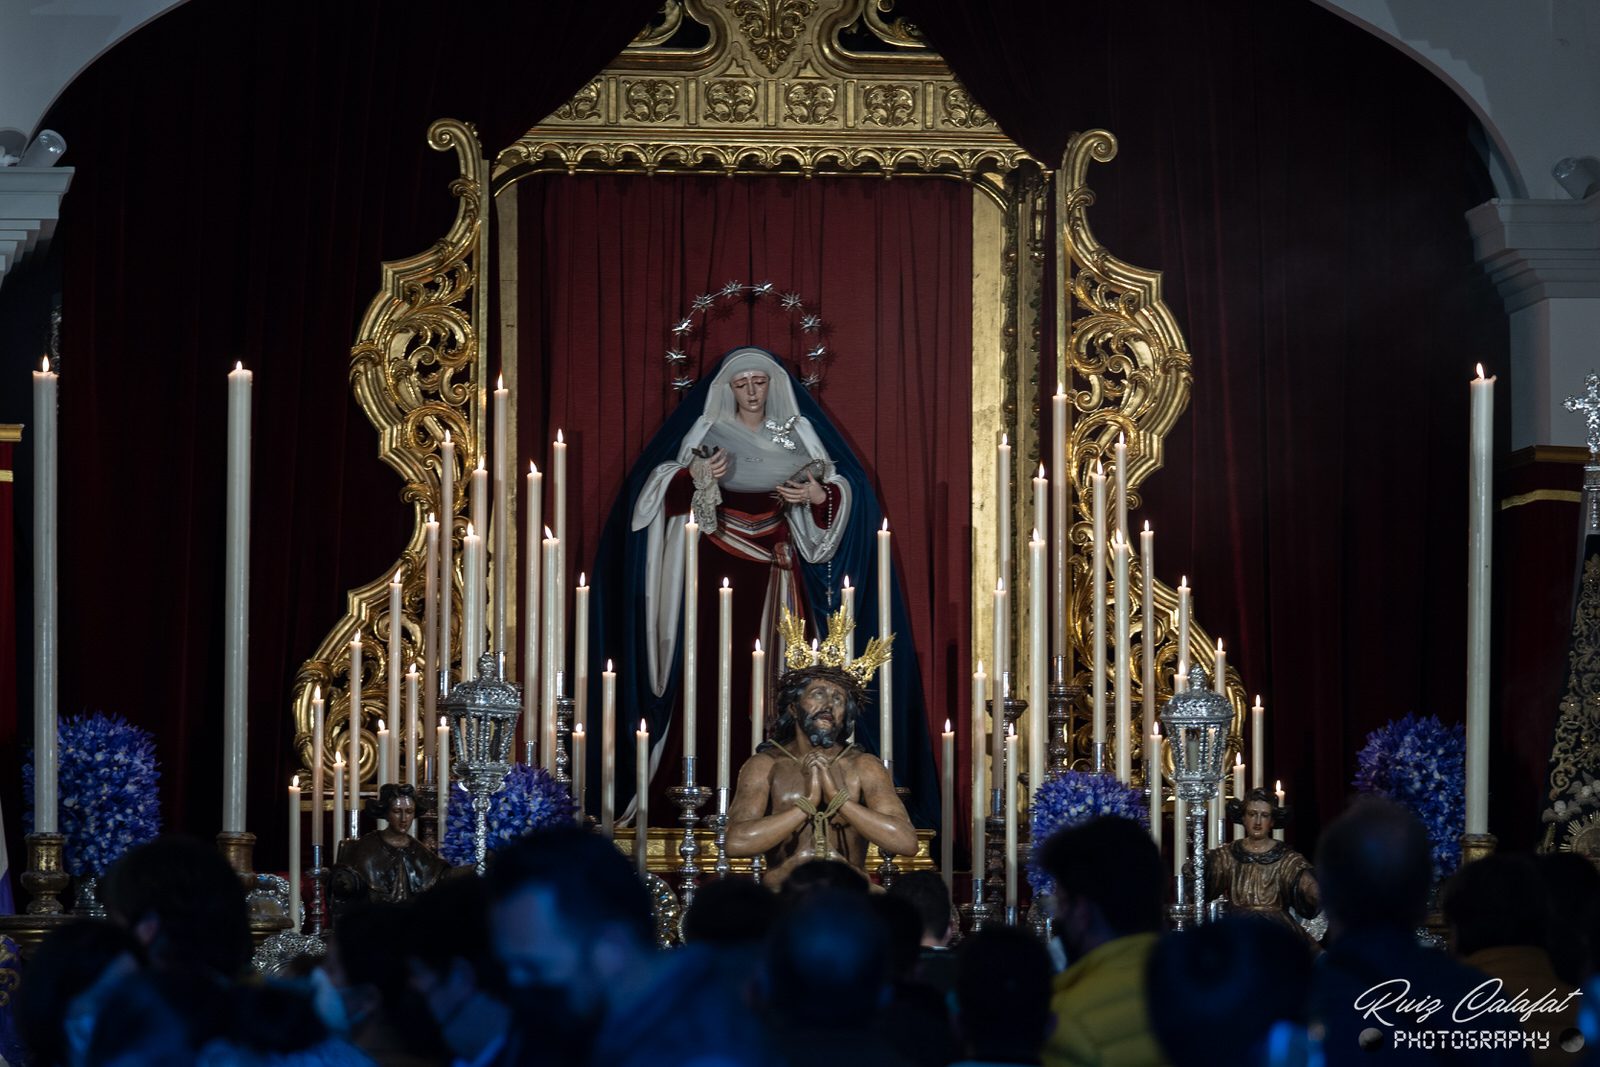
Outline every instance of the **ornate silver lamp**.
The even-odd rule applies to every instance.
[[[1160,720],[1173,752],[1173,777],[1176,796],[1185,802],[1187,810],[1187,840],[1174,841],[1175,847],[1186,849],[1193,873],[1188,916],[1179,915],[1196,923],[1205,921],[1205,891],[1204,878],[1206,805],[1222,780],[1233,707],[1226,697],[1211,690],[1205,670],[1196,663],[1190,667],[1187,690],[1174,695],[1161,709]],[[1185,900],[1180,891],[1180,912]]]
[[[521,686],[503,680],[503,652],[485,652],[479,659],[477,678],[456,685],[440,703],[440,709],[450,720],[451,772],[455,779],[461,782],[470,794],[474,816],[474,852],[477,874],[485,873],[487,842],[487,815],[491,796],[501,789],[512,764],[516,728],[522,705]],[[442,825],[438,830],[441,841],[446,831]]]

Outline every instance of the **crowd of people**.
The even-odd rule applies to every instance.
[[[1449,929],[1449,951],[1419,943],[1433,884],[1426,832],[1404,809],[1363,801],[1326,829],[1316,849],[1315,875],[1329,923],[1326,944],[1315,947],[1280,923],[1242,914],[1180,931],[1169,931],[1164,864],[1147,833],[1130,821],[1105,816],[1063,830],[1042,844],[1038,860],[1053,880],[1051,939],[995,923],[965,937],[939,874],[912,871],[880,893],[848,865],[819,859],[795,868],[778,893],[736,877],[704,884],[682,920],[683,946],[660,949],[651,896],[628,862],[605,838],[573,828],[536,834],[496,854],[486,877],[450,878],[406,904],[373,904],[341,917],[321,959],[306,958],[269,980],[253,975],[245,903],[234,875],[209,844],[167,837],[130,852],[104,880],[109,919],[78,922],[50,935],[28,964],[14,1004],[33,1065],[234,1064],[526,1065],[884,1067],[1043,1063],[1053,1065],[1325,1064],[1405,1062],[1585,1063],[1597,1046],[1593,1005],[1600,873],[1582,857],[1497,855],[1471,863],[1446,885],[1439,902]]]

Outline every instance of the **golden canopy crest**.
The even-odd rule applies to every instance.
[[[880,666],[892,659],[891,647],[895,635],[871,638],[861,654],[852,658],[850,654],[850,638],[855,628],[855,619],[842,608],[827,618],[826,634],[816,640],[815,648],[806,640],[804,619],[784,607],[781,614],[779,626],[784,645],[786,669],[793,670],[819,665],[844,671],[852,676],[859,685],[866,686]]]

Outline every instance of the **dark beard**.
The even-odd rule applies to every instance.
[[[816,721],[820,716],[816,714],[806,715],[802,724],[802,728],[811,745],[818,748],[831,748],[835,746],[842,731],[842,727],[836,723],[832,730],[825,730],[817,725]]]

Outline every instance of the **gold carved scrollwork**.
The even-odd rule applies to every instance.
[[[1541,851],[1558,849],[1581,852],[1600,865],[1600,554],[1585,558],[1572,630],[1567,690],[1560,703],[1548,772],[1549,788],[1542,820],[1546,825]]]
[[[468,470],[480,453],[482,353],[468,302],[477,284],[476,257],[485,193],[484,169],[475,132],[463,123],[442,119],[429,129],[429,143],[435,150],[456,152],[462,173],[449,187],[458,201],[457,215],[447,235],[426,253],[382,265],[382,288],[367,309],[350,355],[349,376],[355,399],[379,432],[379,456],[402,476],[401,498],[413,507],[413,530],[397,562],[373,581],[346,594],[346,610],[296,676],[293,699],[294,743],[303,768],[320,758],[330,768],[335,755],[347,753],[352,729],[357,733],[360,778],[372,779],[377,756],[375,720],[386,714],[389,635],[395,626],[400,629],[402,663],[420,661],[420,616],[424,599],[423,542],[425,515],[438,512],[446,537],[463,535]],[[440,504],[440,444],[448,431],[457,447],[453,499]],[[350,640],[359,631],[363,637],[361,708],[350,710]],[[319,686],[326,704],[324,752],[312,752],[312,695]],[[388,613],[390,578],[398,571],[402,584],[402,616],[397,620]],[[452,634],[444,635],[450,663],[458,643],[460,609],[453,610]],[[454,567],[448,581],[454,603],[459,600],[459,571]]]
[[[892,128],[905,126],[912,121],[915,105],[914,87],[902,84],[883,84],[866,87],[862,93],[863,120],[866,124]]]
[[[648,79],[639,81],[623,81],[625,112],[628,118],[640,122],[657,123],[673,120],[678,117],[678,87],[672,82],[661,79]]]
[[[551,119],[574,122],[585,121],[601,116],[603,85],[600,79],[595,79],[579,90],[572,99],[561,105],[552,113]]]
[[[708,81],[706,88],[706,103],[705,114],[708,119],[729,123],[743,123],[757,118],[758,96],[756,84],[750,81],[730,79]]]
[[[865,6],[864,17],[866,24],[882,41],[901,47],[925,47],[926,43],[918,27],[907,19],[892,15],[896,0],[870,0]]]
[[[806,28],[806,21],[817,9],[817,0],[733,0],[729,10],[738,21],[738,27],[756,57],[772,72],[776,72],[793,51]]]
[[[954,127],[968,129],[972,128],[993,127],[994,123],[985,110],[974,102],[965,88],[955,87],[947,90],[944,95],[944,121]]]
[[[1106,131],[1092,130],[1072,138],[1056,180],[1063,182],[1060,244],[1068,259],[1067,298],[1070,308],[1065,351],[1073,416],[1068,445],[1076,514],[1071,530],[1073,591],[1069,614],[1077,664],[1091,663],[1092,524],[1089,474],[1097,462],[1110,468],[1118,435],[1126,435],[1130,455],[1126,475],[1130,514],[1140,504],[1139,485],[1162,465],[1163,440],[1189,402],[1193,364],[1178,324],[1163,300],[1160,273],[1124,263],[1098,242],[1087,220],[1095,196],[1086,183],[1089,162],[1108,162],[1116,156],[1116,139]],[[1158,708],[1171,694],[1171,682],[1178,658],[1171,621],[1178,602],[1174,589],[1158,581],[1154,584],[1155,618],[1134,624],[1136,631],[1153,622]],[[1200,625],[1191,625],[1190,661],[1214,672],[1216,644]],[[1245,720],[1246,696],[1236,670],[1229,668],[1227,693],[1235,711],[1234,747]],[[1141,635],[1135,655],[1146,655]]]
[[[837,90],[834,86],[812,82],[790,84],[785,90],[784,97],[787,118],[795,122],[806,125],[817,125],[829,122],[833,119],[837,100]]]

